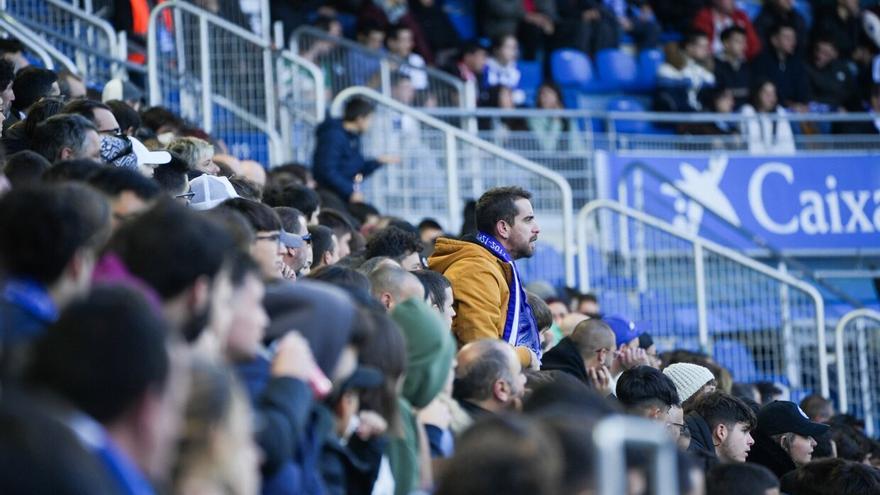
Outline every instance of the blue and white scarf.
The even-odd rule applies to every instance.
[[[514,260],[500,242],[491,235],[481,231],[476,234],[477,243],[489,250],[493,255],[511,266],[514,279],[510,282],[510,293],[505,324],[502,338],[514,347],[521,346],[530,348],[540,360],[542,354],[540,338],[540,333],[531,308],[528,303],[528,298],[520,279]]]

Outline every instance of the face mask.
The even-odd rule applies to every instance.
[[[106,135],[101,137],[101,157],[106,163],[114,165],[118,167],[137,169],[137,158],[133,151],[131,143],[127,138]]]

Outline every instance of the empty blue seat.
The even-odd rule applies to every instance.
[[[561,86],[568,87],[578,87],[583,88],[593,82],[594,78],[592,67],[589,57],[581,51],[570,49],[561,49],[553,52],[551,56],[551,72],[556,83]]]
[[[636,61],[632,56],[618,49],[605,49],[599,51],[596,55],[596,65],[599,78],[608,89],[613,90],[622,90],[631,87],[635,85],[638,73]]]
[[[713,355],[716,362],[731,371],[736,381],[741,382],[753,382],[760,379],[760,375],[754,361],[754,358],[749,350],[742,342],[734,340],[715,340],[713,348]]]
[[[651,92],[656,88],[657,71],[664,61],[664,56],[661,50],[657,49],[648,49],[639,53],[638,58],[637,78],[634,89],[647,92]]]
[[[465,0],[446,0],[443,5],[443,9],[447,16],[462,39],[466,41],[471,41],[476,39],[478,35],[473,3]]]
[[[609,103],[607,107],[607,111],[622,112],[644,112],[645,108],[640,101],[626,96],[613,98]],[[615,121],[615,129],[617,133],[644,134],[649,132],[650,124],[642,120],[621,120]]]
[[[517,88],[521,90],[526,94],[526,105],[530,107],[534,105],[537,90],[543,81],[542,64],[540,61],[517,61],[517,67],[521,74],[521,77]]]

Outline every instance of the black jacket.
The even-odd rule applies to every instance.
[[[722,87],[731,90],[735,101],[735,108],[739,108],[744,104],[748,102],[751,83],[751,70],[748,63],[743,62],[737,67],[725,59],[715,57],[714,73],[717,87]]]
[[[569,374],[591,387],[591,384],[588,378],[583,359],[575,344],[566,336],[555,346],[543,355],[541,367],[542,371],[558,370]]]
[[[754,77],[764,77],[773,82],[776,87],[779,103],[787,106],[789,102],[806,103],[809,99],[809,79],[803,57],[797,55],[792,55],[780,60],[774,50],[766,49],[754,60],[751,70]]]
[[[786,452],[768,436],[757,431],[755,431],[753,435],[755,442],[748,455],[747,462],[761,465],[771,470],[776,476],[780,478],[788,472],[798,469],[791,459],[790,455]]]
[[[705,473],[720,462],[716,455],[710,427],[700,415],[692,412],[685,417],[685,424],[687,425],[691,435],[691,441],[687,451],[692,454],[699,464]]]

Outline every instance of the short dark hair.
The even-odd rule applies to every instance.
[[[442,226],[435,219],[431,218],[425,218],[418,224],[417,228],[420,232],[424,229],[430,229],[443,230]]]
[[[346,234],[350,234],[354,232],[354,227],[348,219],[346,215],[334,209],[325,208],[321,210],[318,216],[319,224],[327,227],[333,230],[339,239]]]
[[[276,185],[267,187],[263,194],[263,202],[271,207],[287,206],[295,208],[301,211],[306,216],[307,220],[311,218],[314,213],[320,206],[320,199],[317,193],[304,185],[289,183],[290,184]]]
[[[231,284],[235,288],[241,287],[245,280],[247,275],[252,275],[258,279],[262,279],[259,266],[250,254],[239,249],[233,249],[226,257],[225,265],[228,271]]]
[[[743,28],[737,25],[731,25],[721,31],[720,36],[720,40],[723,42],[728,40],[732,36],[737,34],[745,36],[747,32]]]
[[[169,162],[158,166],[154,169],[153,178],[159,185],[162,190],[174,195],[184,193],[183,189],[187,182],[188,163],[179,156],[176,152],[168,152],[171,157]]]
[[[366,203],[353,203],[348,206],[348,209],[351,214],[361,225],[365,224],[370,215],[381,216],[379,210],[373,205]]]
[[[784,22],[777,22],[771,26],[768,32],[768,37],[772,37],[775,36],[785,29],[790,29],[797,33],[797,31],[795,27],[792,23],[783,21]]]
[[[41,98],[49,95],[53,84],[57,81],[57,74],[51,70],[30,66],[22,69],[16,74],[13,83],[13,89],[16,98],[12,103],[11,108],[17,111],[21,111],[26,109]]]
[[[143,200],[150,200],[158,196],[161,192],[159,185],[153,180],[146,177],[132,169],[117,167],[106,167],[98,172],[88,180],[88,183],[97,189],[112,197],[118,196],[125,191],[130,191]]]
[[[311,243],[313,254],[313,266],[316,265],[320,266],[323,257],[326,252],[331,251],[333,247],[332,230],[327,227],[319,225],[312,225],[308,227],[309,234],[311,235]]]
[[[96,420],[105,424],[119,418],[150,389],[162,390],[166,384],[170,366],[167,343],[169,328],[164,319],[137,291],[121,286],[103,286],[95,289],[83,300],[72,303],[35,346],[32,363],[25,374],[31,382],[48,389],[71,402],[74,406]]]
[[[371,290],[371,283],[367,277],[354,269],[336,265],[327,266],[325,265],[310,273],[308,278],[328,283],[347,290],[352,289],[362,291],[369,294]]]
[[[411,273],[418,278],[425,290],[425,292],[431,303],[442,309],[447,302],[445,292],[447,288],[451,288],[451,284],[447,278],[440,273],[430,270],[418,270]]]
[[[225,254],[233,245],[232,239],[222,226],[209,218],[185,207],[178,202],[167,198],[161,200],[153,207],[120,227],[115,233],[108,246],[108,251],[118,254],[131,273],[141,278],[156,290],[163,300],[169,300],[180,294],[200,277],[213,278],[221,268]]]
[[[28,110],[24,123],[24,131],[28,139],[32,139],[35,133],[37,126],[49,118],[62,112],[64,105],[64,101],[56,97],[47,97],[35,102]]]
[[[356,97],[349,100],[345,105],[343,117],[343,121],[348,122],[353,122],[362,117],[366,117],[372,114],[375,110],[374,105],[367,100],[361,97]]]
[[[32,142],[32,149],[40,154],[53,163],[58,160],[64,148],[71,148],[77,155],[81,153],[86,143],[86,135],[88,131],[98,131],[93,123],[80,115],[59,114],[51,117],[36,126]]]
[[[296,233],[301,232],[304,226],[300,220],[300,217],[304,217],[303,213],[296,208],[288,207],[275,207],[273,209],[278,216],[281,222],[283,230],[292,233]]]
[[[235,176],[229,179],[229,181],[238,195],[243,198],[258,202],[261,201],[262,195],[262,190],[259,185],[243,177],[236,177]]]
[[[538,329],[541,330],[548,328],[553,324],[553,315],[547,303],[537,295],[531,292],[527,292],[528,303],[532,310]]]
[[[686,47],[695,43],[701,38],[709,38],[708,34],[704,31],[697,29],[692,29],[684,33],[681,43],[681,47]]]
[[[71,96],[71,90],[70,83],[67,78],[71,78],[81,83],[85,82],[84,81],[83,77],[70,71],[69,69],[63,68],[57,73],[60,92],[66,98]]]
[[[368,239],[366,247],[365,258],[368,259],[380,256],[386,256],[397,261],[401,261],[412,253],[418,253],[422,251],[422,246],[418,235],[393,226],[390,226],[375,233]]]
[[[67,160],[56,163],[48,170],[43,174],[43,181],[47,183],[76,182],[85,182],[94,175],[107,167],[107,165],[92,159],[84,159]]]
[[[649,366],[638,366],[623,372],[617,381],[616,390],[616,396],[623,406],[630,409],[659,404],[668,407],[680,405],[679,395],[672,380],[657,369]]]
[[[267,205],[254,201],[242,198],[233,198],[222,203],[222,206],[233,209],[243,214],[250,223],[256,232],[265,231],[272,231],[281,230],[281,222],[276,213]]]
[[[703,395],[694,403],[692,411],[699,415],[708,425],[711,431],[718,425],[723,424],[729,427],[737,423],[746,423],[752,431],[757,425],[756,415],[753,410],[740,399],[721,391],[715,391]]]
[[[812,420],[813,420],[826,410],[833,410],[833,403],[827,399],[818,394],[810,394],[800,401],[800,407],[807,415]]]
[[[880,470],[857,462],[836,458],[828,458],[811,462],[783,476],[781,480],[781,492],[800,495],[857,495],[880,492]]]
[[[486,48],[477,42],[471,41],[463,44],[460,48],[458,58],[461,59],[468,55],[470,55],[481,51],[486,53]]]
[[[172,127],[179,128],[184,126],[184,120],[167,108],[160,106],[156,106],[142,110],[140,117],[143,126],[155,132],[165,125],[171,125]]]
[[[124,101],[118,100],[111,100],[106,102],[106,106],[110,108],[120,127],[124,132],[130,128],[137,129],[141,126],[141,118],[137,111]]]
[[[401,32],[405,30],[413,31],[411,28],[401,23],[395,24],[390,24],[386,30],[386,35],[389,40],[397,39]]]
[[[522,188],[514,186],[493,188],[487,191],[480,197],[476,205],[475,213],[477,229],[486,233],[494,235],[497,222],[503,220],[513,226],[518,210],[515,202],[520,199],[531,199],[531,194]]]
[[[93,189],[80,184],[60,184],[35,188],[15,189],[0,197],[0,255],[0,264],[8,276],[26,277],[47,285],[54,284],[77,251],[84,248],[96,248],[102,244],[109,232],[110,209],[105,199]]]
[[[106,110],[112,113],[112,109],[108,106],[100,101],[85,99],[76,99],[67,103],[62,109],[62,113],[80,115],[95,123],[94,111],[97,109],[101,109]]]
[[[217,222],[231,238],[234,244],[239,250],[248,251],[255,239],[256,233],[247,218],[237,210],[231,208],[227,208],[222,205],[202,212],[202,214]]]
[[[10,83],[14,81],[15,75],[15,67],[13,63],[3,58],[0,58],[0,91],[4,91]]]
[[[13,154],[8,157],[3,172],[10,182],[13,188],[20,188],[26,185],[36,184],[41,182],[43,173],[51,167],[51,164],[42,156],[30,150],[24,150]]]
[[[507,345],[502,341],[491,341],[484,343],[488,348],[483,351],[478,359],[473,360],[468,366],[459,365],[457,370],[453,388],[453,394],[456,399],[482,401],[491,397],[494,383],[501,378],[509,383],[515,378],[511,374],[509,356],[498,348],[498,344]],[[481,345],[479,342],[474,345]]]
[[[712,468],[706,475],[706,492],[715,495],[764,494],[767,490],[779,487],[779,481],[774,473],[762,465],[750,463],[732,463],[730,464],[719,464]]]

